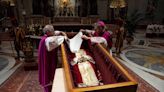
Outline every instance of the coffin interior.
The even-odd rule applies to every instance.
[[[68,71],[68,75],[65,76],[69,76],[69,78],[68,80],[72,83],[68,83],[71,88],[67,88],[69,89],[76,92],[82,91],[89,92],[123,92],[123,90],[126,90],[126,92],[136,92],[137,84],[133,79],[129,79],[132,77],[128,77],[115,63],[116,62],[112,62],[112,60],[106,52],[104,52],[105,48],[103,51],[100,44],[95,44],[91,45],[88,41],[83,41],[81,48],[85,50],[93,58],[96,63],[95,65],[97,70],[99,70],[101,74],[102,80],[102,82],[105,84],[102,86],[91,87],[83,88],[78,88],[75,81],[76,75],[75,77],[73,73],[72,66],[71,67],[70,63],[74,57],[75,56],[73,52],[72,54],[71,51],[69,49],[67,44],[65,43],[61,46],[63,46],[62,48],[65,54],[64,57],[66,60],[64,61],[68,63],[62,63],[64,64],[68,64],[63,66],[67,66],[67,68],[63,67],[66,69],[68,68],[67,73]],[[70,37],[74,36],[75,35],[71,35]],[[117,85],[118,83],[118,87]]]

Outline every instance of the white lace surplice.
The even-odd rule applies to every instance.
[[[91,37],[91,42],[94,43],[102,43],[106,46],[107,46],[107,42],[105,38],[101,37]]]
[[[48,51],[50,51],[56,48],[64,42],[65,36],[53,36],[51,37],[47,37],[45,41],[45,44]]]

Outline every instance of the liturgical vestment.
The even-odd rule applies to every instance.
[[[54,78],[55,71],[57,63],[57,48],[54,49],[50,51],[47,51],[45,43],[45,41],[47,37],[45,36],[43,36],[40,42],[39,47],[38,54],[39,52],[38,60],[39,60],[38,62],[39,66],[38,64],[39,76],[39,80],[40,84],[44,87],[45,92],[51,92],[52,85],[51,85]]]

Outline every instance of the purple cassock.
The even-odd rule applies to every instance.
[[[44,90],[44,92],[51,92],[53,79],[54,79],[55,69],[56,71],[57,61],[58,61],[57,58],[57,48],[56,48],[51,51],[47,51],[45,43],[45,38],[46,40],[47,36],[43,36],[40,42],[38,52],[38,58],[39,62],[38,60],[39,77],[39,83],[43,86]]]
[[[103,32],[100,33],[96,32],[94,33],[94,37],[100,36],[101,37],[105,38],[105,39],[107,42],[108,47],[111,49],[112,47],[112,38],[111,34],[107,31]]]

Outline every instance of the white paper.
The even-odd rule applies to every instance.
[[[67,42],[72,53],[74,53],[78,52],[81,46],[83,39],[80,37],[83,35],[82,32],[80,32],[76,35],[71,39],[70,38],[68,42]]]

